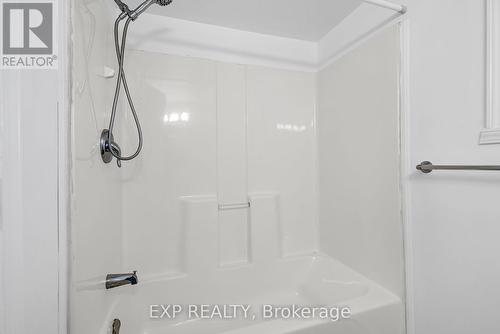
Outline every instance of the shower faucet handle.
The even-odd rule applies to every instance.
[[[109,130],[105,129],[101,132],[100,145],[100,149],[101,157],[104,163],[110,163],[115,157],[121,157],[121,149],[119,145],[114,141],[113,135],[109,133]],[[121,169],[121,163],[122,159],[117,158],[117,166]]]
[[[112,141],[111,144],[111,149],[115,155],[120,157],[121,155],[121,149],[119,145],[116,142]],[[118,157],[117,160],[117,165],[120,169],[122,166],[121,161]]]

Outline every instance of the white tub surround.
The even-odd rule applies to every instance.
[[[379,182],[363,183],[365,195],[343,197],[330,191],[336,185],[335,177],[326,171],[328,163],[342,156],[349,169],[342,174],[360,187],[366,176],[358,177],[354,163],[364,160],[358,146],[389,129],[385,142],[375,143],[381,158],[395,163],[398,151],[397,94],[398,32],[397,28],[351,52],[345,52],[395,17],[393,11],[370,4],[347,1],[307,4],[293,0],[290,5],[310,9],[312,17],[328,18],[326,27],[312,22],[311,30],[286,29],[290,34],[277,32],[290,24],[290,17],[278,22],[273,36],[257,29],[271,29],[264,14],[255,29],[239,30],[241,22],[214,25],[209,13],[197,22],[187,21],[186,13],[200,15],[200,10],[183,10],[193,1],[182,2],[172,13],[173,17],[146,13],[132,24],[125,62],[127,78],[145,137],[141,156],[118,169],[115,164],[103,165],[96,145],[101,130],[107,126],[116,74],[111,31],[115,10],[109,2],[75,0],[73,189],[72,206],[73,269],[71,293],[71,332],[107,334],[114,318],[122,320],[122,334],[151,333],[290,333],[359,333],[400,334],[405,330],[401,235],[396,239],[402,221],[392,215],[400,209],[399,194],[393,191],[399,176],[397,168],[388,169],[384,177],[391,195],[371,208],[366,201],[381,194]],[[224,321],[150,319],[150,306],[162,304],[249,304],[257,312],[264,304],[279,305],[349,307],[353,318],[334,322],[327,320],[240,319]],[[125,104],[120,103],[114,135],[125,155],[136,147],[135,127]],[[375,102],[367,90],[371,81],[359,89],[352,83],[365,78],[351,63],[366,62],[366,68],[382,69],[391,78],[379,88],[380,100]],[[139,284],[105,291],[103,281],[107,274],[132,272],[138,270]],[[357,141],[334,136],[348,132],[356,118],[378,122],[379,131],[356,133]],[[351,209],[351,217],[340,213],[357,205],[364,210],[379,206],[380,211],[361,217]],[[348,110],[343,97],[358,98],[358,93],[366,94],[366,104],[358,103]],[[321,8],[342,5],[342,17],[334,20]],[[341,40],[346,28],[369,21]],[[338,81],[350,72],[353,80],[342,86]],[[303,14],[294,9],[291,18]],[[387,229],[387,243],[381,242]],[[351,152],[352,160],[344,159]]]

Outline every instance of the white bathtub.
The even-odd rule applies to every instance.
[[[108,292],[106,297],[111,305],[110,312],[101,328],[102,333],[109,333],[113,319],[118,318],[122,321],[121,334],[194,334],[201,333],[205,334],[228,333],[234,334],[267,333],[311,333],[400,334],[404,332],[404,309],[402,301],[396,296],[380,286],[353,271],[344,265],[324,255],[317,255],[297,258],[277,260],[273,266],[246,265],[236,268],[215,270],[204,275],[166,278],[147,279],[132,287],[124,287]],[[160,318],[150,318],[150,306],[158,305],[179,304],[186,308],[188,304],[198,305],[203,304],[251,304],[251,311],[257,315],[256,319],[227,319],[223,320],[207,319],[186,320],[185,314],[181,313],[176,319]],[[301,306],[349,307],[352,314],[350,318],[333,321],[329,319],[287,319],[265,320],[260,319],[261,309],[264,304],[288,306],[294,305]],[[157,317],[162,312],[153,314]]]
[[[304,50],[317,61],[318,41],[305,41],[176,19],[161,15],[145,14],[131,27],[125,63],[127,79],[142,125],[144,146],[140,156],[117,169],[116,164],[103,164],[98,146],[101,131],[108,126],[117,70],[112,40],[116,6],[110,0],[75,0],[73,110],[74,129],[71,224],[72,237],[70,333],[75,334],[110,334],[113,318],[122,321],[121,334],[309,333],[404,334],[404,272],[399,174],[399,74],[399,31],[392,29],[325,66],[291,59]],[[150,305],[177,305],[250,305],[253,317],[219,320],[187,319],[185,312],[175,319],[151,319]],[[261,319],[262,305],[310,307],[349,307],[353,317],[334,322],[328,319]],[[125,153],[137,146],[136,130],[126,104],[120,104],[115,138]],[[103,281],[108,274],[128,273],[137,269],[140,284],[105,290]],[[156,10],[168,16],[173,7]],[[178,8],[196,0],[177,1]],[[304,10],[310,7],[305,1],[296,1]],[[319,1],[324,5],[343,1]],[[219,36],[221,42],[218,46],[212,37]],[[203,43],[193,46],[192,37]],[[265,54],[255,54],[257,45]],[[350,7],[353,1],[343,0]]]

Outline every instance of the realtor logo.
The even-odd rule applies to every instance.
[[[36,2],[10,2],[2,2],[2,68],[55,68],[57,58],[54,54],[55,46],[55,29],[54,4],[52,1]]]

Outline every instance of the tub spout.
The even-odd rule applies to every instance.
[[[132,272],[134,273],[114,274],[108,274],[106,277],[106,281],[105,283],[106,289],[110,289],[126,285],[136,285],[138,282],[137,271]]]

